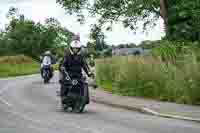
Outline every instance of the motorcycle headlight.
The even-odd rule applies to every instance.
[[[77,85],[78,83],[78,81],[76,80],[72,80],[72,85]]]

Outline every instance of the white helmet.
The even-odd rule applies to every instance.
[[[82,47],[80,41],[74,40],[76,41],[73,41],[70,45],[71,48],[81,48]]]
[[[74,40],[76,41],[72,41],[72,43],[70,45],[70,52],[73,54],[79,54],[81,50],[81,46],[82,48],[80,41]],[[73,49],[79,49],[77,50],[73,51],[75,50]]]
[[[48,55],[52,53],[50,51],[46,51],[45,54]]]
[[[80,41],[80,33],[75,34],[73,37],[74,42],[75,40]]]

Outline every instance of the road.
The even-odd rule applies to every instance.
[[[33,75],[31,76],[12,78],[8,79],[0,80],[0,133],[199,133],[200,129],[200,124],[192,122],[163,118],[152,116],[130,111],[111,107],[99,104],[92,103],[87,107],[85,112],[82,114],[67,113],[62,111],[60,107],[59,101],[59,97],[56,96],[56,92],[59,88],[57,81],[57,76],[52,80],[50,84],[44,85],[41,80],[39,75]]]

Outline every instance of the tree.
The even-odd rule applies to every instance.
[[[132,43],[128,44],[129,49],[130,48],[134,48],[138,46],[134,43]]]
[[[138,28],[138,22],[143,22],[143,29],[145,30],[149,27],[155,26],[155,23],[160,17],[164,19],[166,32],[166,36],[168,39],[177,40],[184,38],[188,40],[200,40],[200,19],[199,21],[200,0],[194,0],[190,1],[186,0],[96,0],[92,2],[89,0],[57,0],[57,2],[63,6],[69,13],[82,14],[86,9],[91,15],[95,16],[95,15],[99,18],[98,23],[98,27],[102,27],[103,24],[108,23],[113,24],[113,22],[118,21],[123,23],[124,27],[128,27],[134,30]]]
[[[112,55],[112,48],[108,48],[103,51],[104,57],[111,57]]]
[[[5,30],[0,32],[0,54],[2,55],[15,54],[24,54],[32,57],[36,59],[38,59],[41,54],[45,51],[48,50],[52,50],[52,52],[57,52],[62,53],[58,50],[62,49],[63,44],[69,44],[69,40],[70,41],[72,36],[72,32],[69,32],[66,28],[62,27],[58,20],[54,18],[50,18],[46,19],[45,24],[37,23],[29,19],[26,19],[23,14],[15,15],[18,10],[18,9],[11,8],[8,13],[11,17],[12,15],[10,22]]]
[[[88,54],[91,54],[96,55],[95,44],[91,42],[88,42],[87,44]]]
[[[106,45],[104,39],[105,39],[105,35],[104,34],[101,30],[101,28],[99,28],[95,23],[92,27],[90,34],[90,38],[94,43],[95,45],[96,43],[95,48],[97,51],[101,51],[106,48]]]
[[[151,41],[148,40],[141,42],[139,46],[140,47],[142,47],[144,49],[152,49],[157,47],[160,46],[161,42],[159,41]]]
[[[14,7],[10,7],[8,12],[6,16],[6,17],[10,19],[14,19],[19,16],[19,9]]]
[[[109,22],[111,23],[115,21],[121,21],[124,25],[125,27],[129,27],[132,29],[138,28],[133,25],[138,22],[136,21],[144,20],[145,27],[152,22],[154,23],[154,21],[149,21],[152,20],[156,19],[160,16],[159,7],[159,0],[148,0],[150,1],[142,0],[97,0],[92,3],[88,0],[75,0],[77,1],[71,0],[57,0],[57,2],[63,5],[68,12],[78,14],[83,11],[86,10],[93,15],[98,15],[100,19],[99,20],[100,25]],[[153,13],[154,15],[155,16],[151,17]]]
[[[199,41],[200,39],[200,11],[200,0],[195,0],[191,1],[185,0],[165,0],[166,12],[167,10],[166,17],[168,34],[167,34],[169,39],[176,40],[178,37],[178,39],[194,41],[197,40]]]
[[[127,47],[123,44],[120,44],[116,47],[119,48],[125,48]]]

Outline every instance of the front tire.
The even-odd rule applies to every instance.
[[[44,78],[44,84],[47,84],[48,83],[48,79]]]
[[[68,107],[69,108],[66,103],[66,99],[65,99],[61,97],[61,104],[63,111],[68,111]]]
[[[82,104],[84,105],[76,105],[72,107],[72,111],[76,113],[83,113],[83,112],[85,108],[86,104]]]
[[[45,84],[49,83],[50,79],[51,79],[50,74],[49,72],[45,72],[43,75],[44,82]]]
[[[76,101],[74,105],[74,108],[72,108],[73,112],[79,113],[83,113],[84,110],[86,105],[86,97],[80,97],[79,100]]]
[[[83,113],[83,112],[85,108],[86,104],[82,104],[84,105],[81,105],[79,109],[79,113]]]

